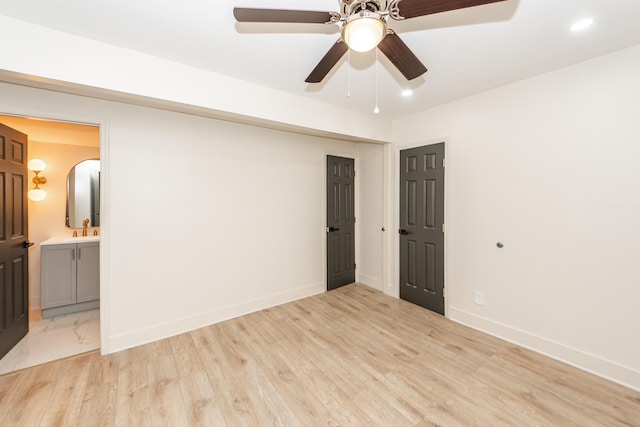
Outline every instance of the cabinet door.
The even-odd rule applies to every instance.
[[[76,303],[76,267],[75,263],[76,249],[76,244],[71,244],[67,245],[41,246],[41,305],[42,309],[57,307]]]
[[[100,299],[99,260],[99,242],[90,242],[86,243],[77,243],[77,302],[79,303],[96,300]]]

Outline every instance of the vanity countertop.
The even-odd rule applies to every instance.
[[[79,243],[96,242],[100,242],[100,235],[96,236],[90,235],[92,236],[67,237],[69,236],[59,237],[53,237],[46,240],[39,244],[42,246],[55,245],[68,244]]]

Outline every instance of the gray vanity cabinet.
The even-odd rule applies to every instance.
[[[76,277],[77,286],[76,289],[76,299],[77,303],[99,300],[100,296],[99,267],[99,242],[77,244]]]
[[[100,286],[99,281],[99,242],[92,242],[74,243],[67,243],[41,245],[41,306],[43,310],[43,317],[47,317],[91,309],[99,307]]]

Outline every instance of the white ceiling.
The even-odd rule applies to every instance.
[[[0,14],[187,64],[365,113],[374,113],[377,72],[380,115],[389,118],[401,116],[634,45],[640,44],[640,0],[514,0],[402,21],[391,21],[390,25],[430,70],[423,76],[408,83],[380,53],[376,62],[375,53],[351,54],[351,67],[344,58],[321,84],[313,85],[303,83],[306,77],[339,36],[337,25],[259,24],[237,24],[232,15],[233,6],[311,10],[338,11],[338,0],[91,0],[0,0]],[[575,20],[592,16],[596,23],[583,33],[571,33],[568,28]],[[404,98],[399,94],[405,87],[415,90],[412,97]]]

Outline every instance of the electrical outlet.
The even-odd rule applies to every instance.
[[[484,300],[484,294],[481,292],[476,291],[475,293],[474,291],[474,300],[475,304],[481,305],[485,305]]]

